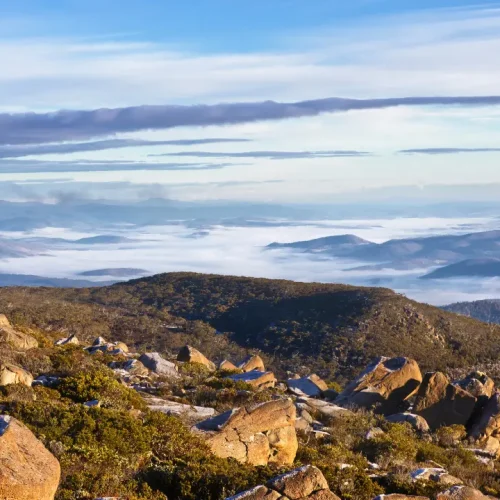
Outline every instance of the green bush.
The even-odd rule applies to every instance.
[[[95,368],[89,371],[78,372],[61,380],[57,388],[61,395],[74,401],[82,403],[93,400],[99,400],[104,407],[120,409],[128,409],[132,408],[144,410],[146,406],[140,395],[135,391],[121,384],[115,379],[112,371],[106,368],[102,367],[100,368]]]

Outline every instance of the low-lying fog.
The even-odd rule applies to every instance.
[[[492,218],[451,219],[447,218],[397,218],[393,219],[360,220],[303,222],[275,224],[270,227],[254,227],[251,223],[244,227],[225,227],[220,225],[201,229],[194,229],[181,225],[148,226],[140,228],[121,227],[105,233],[128,238],[125,242],[49,248],[40,255],[0,260],[0,273],[35,275],[54,278],[82,278],[81,273],[101,269],[128,268],[145,271],[149,274],[174,271],[190,271],[272,278],[283,278],[301,281],[337,282],[361,285],[390,287],[415,299],[435,304],[444,304],[457,301],[500,297],[500,279],[433,280],[429,281],[417,279],[430,270],[427,268],[397,271],[391,269],[369,270],[350,270],[361,265],[360,261],[353,261],[296,253],[285,249],[265,251],[264,247],[273,242],[284,243],[334,235],[351,234],[379,243],[392,239],[443,234],[460,234],[499,228],[499,221]],[[49,227],[30,232],[1,232],[2,238],[61,238],[72,240],[103,234],[102,232],[92,234]],[[104,275],[85,279],[110,281],[111,277]],[[129,277],[125,271],[122,278],[137,277],[131,270]]]

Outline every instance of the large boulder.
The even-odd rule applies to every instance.
[[[214,363],[207,358],[198,350],[191,346],[186,345],[178,352],[177,360],[183,362],[197,363],[201,364],[211,371],[215,371],[216,367]]]
[[[207,441],[214,454],[223,458],[234,458],[240,462],[255,465],[266,465],[271,462],[280,465],[288,465],[293,463],[297,451],[298,445],[295,429],[296,410],[292,400],[277,400],[250,407],[238,408],[199,423],[193,430],[203,436]]]
[[[307,465],[271,479],[265,486],[260,486],[226,499],[227,500],[323,500],[339,500],[337,496],[330,491],[327,481],[321,471],[315,466]]]
[[[12,384],[22,384],[31,387],[33,381],[33,377],[30,373],[19,367],[15,365],[7,363],[0,363],[0,386],[4,386]]]
[[[264,363],[262,359],[259,355],[254,355],[248,357],[239,364],[238,368],[245,372],[248,372],[254,370],[263,372],[265,371],[265,367]]]
[[[335,401],[337,405],[374,409],[379,413],[388,414],[395,413],[404,402],[416,392],[422,380],[422,376],[417,363],[412,359],[401,357],[394,358],[380,357],[375,360],[362,372],[360,376],[348,385]]]
[[[172,378],[180,378],[176,364],[165,359],[157,352],[151,353],[144,353],[139,357],[139,361],[147,368],[157,375]]]
[[[43,445],[28,428],[15,419],[7,416],[0,416],[0,498],[16,500],[53,500],[59,483],[61,472],[59,462]]]
[[[486,500],[489,498],[487,496],[483,495],[480,491],[470,487],[464,486],[454,486],[449,489],[440,493],[436,496],[436,500]]]
[[[417,394],[413,412],[418,415],[422,416],[427,422],[431,429],[436,429],[442,426],[459,425],[466,425],[474,410],[476,403],[476,398],[460,387],[451,383],[447,376],[440,372],[431,372],[426,374]]]
[[[18,331],[13,328],[7,318],[4,314],[0,314],[0,342],[4,342],[8,344],[12,347],[16,349],[29,349],[38,347],[38,341],[31,336]]]
[[[307,377],[287,379],[287,383],[288,389],[293,393],[299,396],[316,397],[320,396],[323,392],[328,390],[327,384],[318,376],[315,373]]]
[[[273,387],[275,387],[277,380],[273,372],[268,372],[252,371],[238,374],[231,375],[225,378],[232,380],[236,382],[244,382],[258,389],[263,389]]]

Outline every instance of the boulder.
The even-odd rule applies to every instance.
[[[18,500],[53,500],[59,483],[61,472],[59,462],[43,445],[28,428],[15,419],[7,416],[0,416],[0,498]]]
[[[79,341],[77,337],[73,334],[66,338],[64,338],[60,339],[55,342],[55,345],[59,346],[70,345],[79,345]]]
[[[109,367],[114,370],[124,370],[129,374],[138,377],[145,377],[149,375],[149,371],[142,362],[136,359],[130,359],[123,362],[113,362],[109,364]]]
[[[463,379],[453,382],[460,387],[471,394],[479,400],[481,399],[488,400],[493,394],[495,390],[495,385],[493,380],[484,373],[479,371],[476,371],[471,373]]]
[[[140,356],[139,360],[143,365],[154,373],[160,376],[164,376],[172,378],[180,378],[176,364],[165,359],[158,353],[154,352],[155,353],[145,353]]]
[[[129,349],[127,345],[124,343],[120,341],[114,343],[115,350],[116,349],[120,350],[125,353],[129,353]]]
[[[275,491],[271,490],[265,486],[261,485],[244,492],[238,494],[227,498],[226,500],[281,500],[283,499],[282,495]]]
[[[296,410],[292,401],[287,399],[262,403],[248,408],[238,408],[199,423],[193,430],[206,439],[214,454],[223,458],[234,458],[240,462],[255,465],[265,465],[272,463],[279,465],[288,465],[293,463],[297,451],[298,445],[295,429]]]
[[[328,386],[321,378],[314,374],[310,375],[311,376],[295,379],[297,378],[288,379],[287,382],[288,389],[293,393],[300,396],[316,397],[320,396],[323,392],[328,390]]]
[[[447,490],[440,493],[436,496],[436,500],[486,500],[489,498],[487,496],[483,495],[480,491],[470,487],[464,486],[454,486]]]
[[[426,481],[433,482],[440,485],[444,487],[459,485],[463,484],[462,480],[449,474],[445,469],[441,468],[422,468],[414,471],[410,474],[412,481]]]
[[[198,350],[191,346],[186,345],[178,352],[177,360],[183,362],[197,363],[201,364],[206,367],[210,371],[216,371],[216,365],[207,358]]]
[[[328,484],[322,472],[316,466],[307,465],[281,475],[270,480],[267,484],[270,488],[293,500],[298,499],[307,498],[312,494],[318,491],[325,490],[329,490]]]
[[[240,371],[240,369],[230,361],[228,360],[223,360],[219,365],[219,370],[234,371]]]
[[[114,355],[122,355],[126,356],[129,351],[127,345],[122,342],[108,342],[102,337],[97,337],[93,342],[92,346],[85,348],[90,354],[94,354],[103,353]]]
[[[275,387],[277,380],[273,373],[274,372],[268,372],[253,371],[237,374],[231,375],[225,378],[232,380],[236,382],[244,382],[258,389],[263,389],[273,387]]]
[[[418,415],[407,412],[403,412],[405,413],[394,414],[386,417],[386,420],[392,423],[403,423],[407,422],[417,431],[422,433],[430,431],[430,428],[426,420],[422,417]]]
[[[417,363],[412,359],[401,357],[395,358],[379,357],[372,362],[361,374],[357,379],[350,383],[334,402],[342,406],[351,406],[375,410],[380,413],[387,414],[396,413],[402,403],[416,392],[422,380],[422,376]]]
[[[12,347],[16,349],[29,349],[38,347],[38,341],[31,336],[18,331],[13,328],[7,318],[4,314],[0,314],[0,342],[4,342],[8,344]]]
[[[460,387],[451,383],[446,375],[440,372],[432,372],[426,374],[417,394],[413,412],[418,415],[422,416],[427,422],[431,429],[436,429],[442,426],[459,425],[466,425],[474,410],[476,403],[476,398]]]
[[[12,384],[22,384],[31,387],[33,380],[33,376],[28,372],[18,366],[7,363],[0,363],[0,386],[4,386]]]
[[[262,359],[259,355],[254,355],[248,357],[237,366],[244,372],[248,372],[254,370],[263,372],[265,371],[265,367],[264,363]]]
[[[225,500],[322,500],[339,500],[339,498],[330,491],[327,481],[320,470],[314,466],[307,465],[271,479],[265,486],[260,486],[228,498]]]

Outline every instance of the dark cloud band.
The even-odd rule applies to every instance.
[[[229,138],[208,138],[206,139],[188,139],[176,140],[154,141],[135,139],[111,139],[98,141],[71,143],[49,144],[27,144],[0,146],[0,158],[17,158],[34,155],[59,154],[64,154],[80,152],[87,152],[134,147],[169,146],[184,146],[199,145],[221,143],[232,143],[251,142],[247,139]]]
[[[496,152],[500,152],[500,148],[423,148],[419,149],[408,149],[399,151],[400,154],[406,154],[410,155],[412,154],[435,155],[460,154],[463,153],[479,153]]]
[[[109,136],[117,133],[191,126],[228,125],[269,120],[278,120],[319,115],[323,113],[335,113],[356,110],[382,109],[400,106],[488,106],[500,104],[500,96],[464,96],[460,97],[418,97],[371,99],[356,99],[332,98],[285,103],[270,101],[263,102],[184,106],[180,105],[144,106],[110,109],[63,111],[40,114],[33,113],[11,114],[0,114],[0,145],[37,144],[55,142],[81,140]]]
[[[195,151],[186,151],[153,155],[149,156],[172,157],[170,156],[181,157],[212,158],[248,158],[257,159],[261,158],[274,160],[295,159],[330,158],[337,157],[358,157],[371,156],[372,153],[363,151],[343,150],[338,150],[334,151],[258,151],[236,152],[217,152]]]

